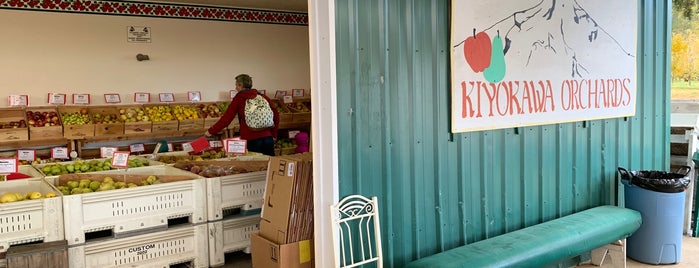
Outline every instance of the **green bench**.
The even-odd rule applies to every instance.
[[[612,206],[600,206],[501,235],[455,248],[433,255],[419,259],[408,264],[405,268],[430,268],[439,267],[444,268],[469,267],[538,267],[554,264],[567,258],[571,258],[592,251],[592,263],[600,265],[609,249],[618,249],[625,265],[625,247],[623,241],[640,227],[642,221],[640,213],[634,210]],[[615,260],[615,264],[621,263]]]

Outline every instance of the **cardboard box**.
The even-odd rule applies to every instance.
[[[300,154],[271,157],[268,170],[262,212],[262,219],[260,223],[260,236],[278,244],[286,244],[313,238],[313,225],[312,158],[311,153]]]
[[[288,244],[277,244],[262,237],[256,232],[251,235],[252,268],[314,268],[314,263],[313,240],[305,240]]]

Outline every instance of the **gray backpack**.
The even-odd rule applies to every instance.
[[[273,112],[268,102],[262,95],[258,94],[255,98],[249,99],[246,100],[246,104],[244,109],[245,121],[249,128],[256,129],[263,129],[268,128],[274,126],[273,116]]]

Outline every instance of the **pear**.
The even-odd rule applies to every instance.
[[[492,47],[490,64],[483,72],[484,78],[488,81],[492,83],[496,83],[502,81],[505,75],[506,71],[506,65],[504,56],[504,52],[503,43],[501,38],[499,34],[493,38],[492,43]]]
[[[46,198],[50,198],[58,196],[57,195],[57,194],[53,192],[49,192],[47,193],[46,193],[44,197]]]
[[[0,203],[6,203],[18,201],[17,196],[15,193],[7,193],[1,196],[0,197]]]
[[[34,191],[29,193],[28,194],[28,198],[31,200],[39,199],[43,197],[43,196],[40,192]]]

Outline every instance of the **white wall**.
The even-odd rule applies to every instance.
[[[139,17],[76,14],[44,12],[0,10],[0,107],[6,107],[8,95],[29,94],[29,106],[47,105],[47,93],[64,93],[68,95],[67,104],[71,104],[70,95],[76,93],[91,93],[92,104],[104,104],[104,93],[119,93],[123,104],[133,103],[133,92],[151,92],[151,102],[158,102],[158,93],[173,92],[177,102],[186,102],[186,91],[201,91],[203,101],[228,100],[229,90],[234,89],[234,77],[240,73],[248,73],[253,77],[254,87],[267,90],[267,94],[273,96],[274,91],[298,88],[310,89],[308,26],[301,26]],[[152,43],[127,43],[127,26],[147,26],[152,28]],[[149,55],[150,61],[137,61],[135,56],[140,53]]]

